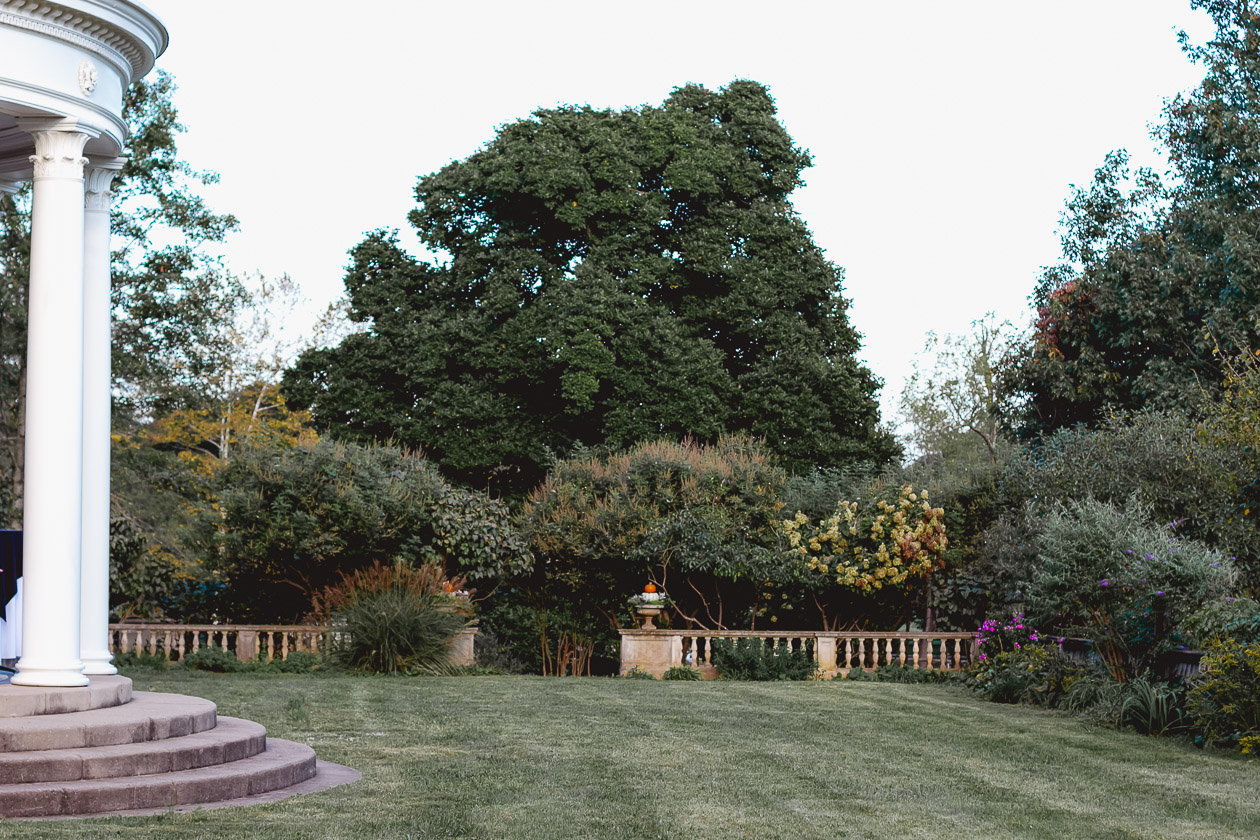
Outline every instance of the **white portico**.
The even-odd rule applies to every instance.
[[[12,683],[30,686],[87,686],[89,674],[114,674],[107,648],[108,604],[110,390],[110,272],[109,217],[112,180],[124,163],[123,94],[131,83],[148,72],[167,45],[167,31],[151,12],[129,0],[0,0],[0,191],[15,191],[25,180],[32,183],[31,243],[25,440],[23,652]]]

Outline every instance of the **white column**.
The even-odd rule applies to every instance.
[[[80,637],[82,661],[86,675],[111,675],[117,672],[108,649],[109,593],[110,455],[111,427],[111,316],[110,219],[112,181],[126,161],[122,159],[90,160],[86,168],[83,292],[84,315],[83,376],[83,486]]]
[[[25,429],[23,654],[11,683],[42,686],[80,686],[88,684],[80,657],[80,579],[82,514],[83,344],[84,145],[96,133],[76,126],[73,121],[21,120],[18,126],[32,134],[35,142],[28,311],[28,379]]]

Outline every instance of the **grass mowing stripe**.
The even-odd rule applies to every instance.
[[[604,679],[484,678],[355,678],[342,676],[224,675],[173,672],[137,677],[137,689],[190,693],[215,700],[224,714],[239,714],[262,722],[273,736],[310,742],[324,759],[350,764],[365,774],[362,783],[269,806],[139,819],[0,825],[0,837],[269,838],[429,837],[654,840],[726,838],[1045,838],[1049,840],[1255,836],[1257,763],[1124,733],[1088,729],[1075,720],[1024,708],[992,705],[946,688],[878,683],[669,683]]]

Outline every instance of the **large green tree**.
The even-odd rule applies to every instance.
[[[218,180],[215,174],[196,171],[178,155],[177,136],[184,131],[173,103],[174,79],[160,71],[130,86],[124,98],[124,116],[130,132],[124,152],[128,160],[114,186],[116,198],[110,224],[116,248],[112,256],[115,410],[124,419],[142,418],[155,410],[183,407],[200,398],[199,378],[221,353],[222,323],[245,299],[241,285],[221,268],[207,244],[221,241],[237,224],[232,216],[211,211],[197,193],[198,187]],[[24,475],[23,455],[26,366],[26,313],[29,272],[29,187],[13,196],[0,194],[0,519],[19,527]]]
[[[1153,133],[1167,154],[1169,172],[1161,176],[1150,170],[1131,172],[1124,152],[1112,153],[1089,185],[1074,192],[1068,203],[1063,236],[1065,264],[1047,271],[1033,297],[1039,313],[1036,329],[1016,367],[1016,384],[1028,397],[1022,430],[1029,434],[1101,419],[1109,408],[1196,408],[1204,389],[1217,390],[1222,376],[1213,352],[1260,345],[1260,16],[1247,0],[1192,0],[1191,7],[1207,10],[1217,26],[1216,38],[1200,48],[1181,36],[1187,54],[1205,67],[1205,79],[1194,91],[1171,99]]]
[[[762,436],[789,468],[886,460],[897,450],[892,437],[878,428],[877,379],[855,359],[861,338],[847,320],[841,270],[826,260],[788,200],[809,161],[777,119],[774,103],[763,85],[737,80],[717,93],[692,84],[678,89],[660,106],[615,111],[570,107],[541,111],[504,127],[487,147],[420,180],[411,221],[426,244],[450,259],[432,266],[405,255],[392,234],[376,232],[354,249],[347,279],[351,318],[367,327],[334,348],[307,352],[286,376],[283,389],[291,407],[310,408],[318,424],[341,437],[388,438],[422,448],[455,476],[519,491],[539,480],[552,451],[567,452],[577,444],[622,447],[641,440],[690,434],[709,441],[735,430]]]

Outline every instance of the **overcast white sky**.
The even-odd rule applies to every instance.
[[[187,161],[221,173],[222,184],[205,191],[214,206],[242,219],[225,252],[234,271],[293,275],[311,300],[310,318],[341,293],[346,253],[369,229],[398,228],[418,253],[406,221],[417,177],[468,155],[492,138],[497,126],[562,103],[618,108],[662,101],[675,86],[694,81],[716,89],[739,77],[768,84],[788,132],[815,160],[793,202],[830,259],[844,267],[852,321],[864,336],[864,359],[883,380],[886,418],[928,330],[959,333],[988,309],[1023,325],[1039,270],[1059,257],[1058,218],[1071,183],[1084,184],[1109,149],[1128,148],[1138,163],[1157,163],[1147,131],[1166,98],[1194,86],[1202,75],[1179,51],[1174,31],[1183,27],[1199,42],[1212,35],[1206,14],[1190,11],[1188,0],[953,0],[770,2],[430,2],[390,0],[354,4],[291,0],[146,0],[171,31],[171,47],[158,63],[178,78],[177,104],[189,133],[180,142]]]

